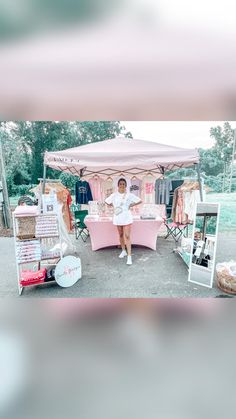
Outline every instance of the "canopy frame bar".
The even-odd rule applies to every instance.
[[[143,167],[133,167],[126,169],[115,169],[111,168],[101,169],[97,169],[96,171],[87,169],[87,167],[78,170],[75,166],[54,166],[54,170],[63,171],[69,172],[72,175],[81,177],[86,177],[95,175],[112,176],[118,175],[122,173],[129,175],[136,175],[143,174],[147,172],[155,174],[159,174],[164,175],[166,171],[171,171],[174,169],[180,169],[186,167],[185,163],[181,164],[175,164],[165,167],[160,165],[156,165],[156,167],[151,169]]]
[[[137,168],[135,167],[130,169],[124,170],[117,170],[108,168],[100,171],[93,171],[87,170],[85,176],[84,173],[87,168],[80,169],[78,173],[77,169],[75,174],[70,170],[72,169],[67,166],[65,169],[70,171],[72,175],[76,176],[76,173],[81,177],[85,177],[99,175],[110,176],[124,174],[134,175],[133,176],[142,174],[146,173],[157,174],[164,176],[166,171],[171,170],[158,165],[156,169],[149,170],[142,168]],[[203,188],[199,164],[195,163],[195,167],[197,174],[199,184],[200,194],[200,199],[203,203]],[[46,174],[47,166],[48,165],[44,164],[44,168],[42,184],[42,194],[46,193],[45,192],[46,178]],[[63,171],[59,166],[56,170]],[[180,168],[184,167],[181,164]]]
[[[118,176],[121,174],[134,176],[137,175],[141,175],[147,173],[164,176],[167,171],[171,171],[185,167],[194,167],[196,169],[200,192],[200,199],[203,203],[203,187],[202,180],[200,172],[200,167],[199,163],[190,163],[186,166],[186,162],[180,163],[170,163],[165,166],[156,164],[156,166],[151,169],[137,167],[132,167],[124,169],[125,170],[120,169],[108,168],[104,169],[90,170],[85,166],[77,170],[72,161],[70,165],[62,165],[56,166],[54,165],[53,169],[60,171],[68,172],[74,176],[78,176],[81,178],[86,178],[90,176],[100,175],[103,176]],[[45,192],[46,176],[47,166],[50,167],[50,164],[44,163],[43,179],[42,186],[42,194],[46,193]],[[55,159],[54,162],[55,165]]]

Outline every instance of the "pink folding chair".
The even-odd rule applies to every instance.
[[[177,242],[179,241],[181,237],[188,237],[188,225],[190,224],[182,224],[174,222],[173,221],[172,219],[168,219],[165,217],[163,217],[163,221],[165,226],[167,230],[167,235],[166,233],[165,239],[166,239],[170,236]]]

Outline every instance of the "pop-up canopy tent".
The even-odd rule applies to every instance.
[[[85,178],[96,174],[103,176],[115,176],[121,173],[125,175],[138,175],[143,174],[148,171],[155,174],[164,176],[165,172],[195,165],[198,173],[198,179],[200,184],[201,198],[202,200],[202,188],[199,169],[199,154],[197,149],[189,149],[166,145],[153,142],[127,138],[123,137],[116,137],[116,138],[55,152],[46,152],[44,160],[44,181],[46,178],[46,165],[54,169],[75,175]]]

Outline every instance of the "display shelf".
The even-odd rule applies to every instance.
[[[36,215],[32,215],[32,217],[36,218],[38,217],[47,219],[48,217],[52,217],[56,218],[56,222],[58,230],[58,234],[47,235],[38,237],[25,238],[21,238],[17,237],[17,220],[20,219],[31,217],[31,215],[26,215],[22,216],[16,215],[15,216],[13,212],[13,225],[15,248],[16,263],[17,273],[17,280],[19,295],[21,295],[24,288],[55,282],[55,280],[50,281],[46,281],[40,282],[36,284],[22,285],[20,283],[21,274],[22,270],[22,266],[35,264],[38,263],[38,269],[40,269],[41,262],[50,261],[59,261],[63,257],[62,252],[61,228],[58,215],[54,213],[52,214],[45,214],[41,213]],[[41,242],[46,239],[51,239],[53,240],[58,239],[60,246],[60,256],[41,257],[33,260],[21,262],[17,262],[17,251],[19,243],[25,243],[31,241],[38,241],[42,250],[42,244],[44,247],[48,245]]]
[[[20,239],[17,237],[16,238],[16,242],[32,241],[34,240],[47,239],[59,238],[60,236],[59,234],[54,236],[53,235],[51,236],[43,236],[30,238]]]
[[[26,242],[34,240],[39,240],[39,238],[38,237],[34,237],[27,239],[19,239],[17,236],[16,238],[16,242]]]
[[[58,233],[57,235],[45,236],[36,237],[36,239],[48,239],[55,238],[59,238],[60,236]]]
[[[55,256],[57,257],[42,258],[35,260],[24,262],[17,262],[19,266],[20,265],[25,265],[29,264],[36,263],[43,261],[52,260],[60,259],[62,257],[60,256]]]
[[[28,215],[25,214],[23,215],[14,215],[15,219],[21,218],[20,219],[27,217],[37,217],[41,214],[26,214]]]
[[[19,285],[23,288],[27,288],[32,287],[39,286],[47,284],[54,283],[56,282],[56,280],[52,280],[50,281],[45,281],[38,283],[26,285],[23,285],[25,286]]]

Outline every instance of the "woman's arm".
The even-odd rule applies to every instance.
[[[113,207],[113,198],[114,194],[112,194],[107,198],[105,200],[105,204],[110,207]]]
[[[131,203],[129,207],[130,208],[138,205],[142,203],[142,200],[138,201],[140,202],[135,203]]]

